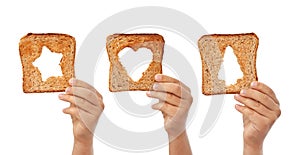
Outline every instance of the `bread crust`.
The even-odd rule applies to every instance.
[[[252,81],[258,81],[256,66],[257,51],[259,43],[259,39],[255,33],[243,33],[241,34],[215,34],[205,35],[201,37],[198,41],[198,45],[201,57],[202,65],[202,93],[205,95],[228,94],[232,94],[239,93],[242,89],[249,88]],[[237,80],[236,84],[226,86],[224,80],[219,80],[218,75],[224,56],[226,47],[231,46],[240,66],[240,68],[243,73],[243,77]]]
[[[126,91],[134,91],[139,90],[144,91],[151,90],[154,82],[155,82],[154,77],[157,74],[162,74],[162,63],[164,44],[164,40],[162,36],[158,34],[114,34],[107,37],[106,47],[110,62],[109,89],[111,92]],[[127,47],[132,48],[135,52],[140,48],[147,48],[152,51],[153,55],[152,61],[147,69],[143,72],[142,76],[138,81],[134,81],[128,74],[124,66],[120,63],[118,53],[123,49]]]
[[[52,33],[39,33],[37,34],[29,33],[21,38],[19,44],[19,52],[21,60],[22,65],[23,77],[23,93],[33,93],[56,92],[60,92],[64,91],[69,86],[68,81],[70,78],[75,77],[74,70],[74,63],[76,47],[76,43],[75,38],[71,36],[66,34]],[[63,55],[59,65],[61,66],[62,74],[63,76],[54,77],[50,77],[44,81],[42,81],[41,73],[40,73],[39,69],[32,64],[41,55],[43,46],[45,46],[52,52],[56,53],[60,53]]]

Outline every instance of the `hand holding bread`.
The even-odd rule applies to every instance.
[[[244,105],[236,105],[236,109],[243,115],[244,127],[244,153],[259,154],[262,149],[262,145],[265,138],[274,123],[280,115],[279,103],[272,89],[263,83],[257,82],[256,59],[256,54],[258,46],[258,37],[253,33],[246,34],[221,34],[205,35],[200,38],[198,43],[202,64],[202,93],[205,95],[210,95],[240,93],[235,95],[235,99]],[[164,119],[164,127],[171,141],[175,138],[175,142],[170,142],[174,150],[169,152],[184,154],[191,154],[186,133],[186,121],[188,113],[193,101],[190,89],[184,84],[178,80],[162,74],[162,62],[164,50],[164,40],[162,36],[157,34],[115,34],[107,37],[106,47],[110,62],[109,85],[110,92],[143,90],[148,91],[146,96],[158,99],[158,102],[151,107],[162,112]],[[72,79],[68,82],[70,78],[74,77],[75,41],[73,37],[62,34],[28,34],[22,38],[19,44],[19,48],[23,71],[23,92],[27,93],[52,92],[62,91],[66,88],[65,94],[59,94],[59,99],[70,103],[70,107],[63,110],[64,113],[71,115],[73,124],[74,144],[73,155],[78,154],[93,154],[93,133],[99,118],[104,109],[104,106],[101,94],[92,86],[78,79]],[[153,59],[149,66],[138,81],[132,80],[119,60],[118,53],[127,46],[136,51],[139,48],[145,47],[151,50],[153,54]],[[35,67],[31,64],[40,56],[42,46],[46,46],[53,52],[62,53],[63,57],[60,64],[63,75],[62,77],[51,77],[45,81],[41,81],[41,74],[37,67]],[[236,84],[226,86],[225,81],[217,78],[224,55],[226,46],[231,46],[237,59],[244,76],[237,80]],[[183,143],[185,149],[179,149]]]
[[[243,116],[244,128],[243,136],[244,140],[244,153],[246,152],[249,154],[259,154],[258,152],[262,151],[263,142],[265,138],[272,126],[279,117],[281,115],[281,111],[279,106],[279,102],[273,90],[268,86],[260,82],[254,81],[251,85],[249,89],[243,89],[240,93],[235,95],[234,97],[237,101],[241,103],[242,105],[237,104],[235,107]]]
[[[164,125],[167,132],[170,136],[176,137],[181,133],[185,131],[185,125],[189,110],[193,101],[193,97],[191,96],[191,92],[189,88],[181,82],[171,77],[160,74],[155,75],[155,83],[153,86],[153,91],[148,91],[147,96],[158,99],[158,103],[155,104],[151,107],[156,110],[160,110],[162,112],[164,119]]]
[[[74,152],[76,149],[76,153],[73,152],[73,155],[78,154],[89,154],[84,151],[92,151],[93,135],[96,126],[99,118],[102,113],[104,109],[104,103],[103,105],[102,95],[92,86],[80,80],[76,79],[71,79],[69,82],[70,86],[67,88],[65,93],[59,95],[59,99],[70,103],[70,107],[63,110],[63,113],[70,114],[72,119],[73,124],[74,144]],[[83,151],[77,151],[81,149]]]

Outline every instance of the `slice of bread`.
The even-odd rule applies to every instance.
[[[204,35],[199,39],[198,44],[202,62],[202,92],[204,95],[227,94],[231,94],[238,93],[242,90],[240,89],[249,88],[252,81],[256,81],[258,80],[256,68],[256,61],[257,51],[259,40],[255,33],[247,33],[243,34],[220,34]],[[225,50],[227,46],[230,46],[233,50],[234,53],[237,58],[240,68],[243,73],[243,77],[237,80],[236,84],[226,86],[224,80],[218,79],[218,75],[221,65],[223,61]]]
[[[106,49],[109,57],[110,65],[109,86],[109,90],[112,92],[124,91],[135,90],[139,90],[144,91],[151,90],[154,82],[154,75],[162,73],[162,63],[164,44],[164,40],[162,36],[157,34],[115,34],[107,37]],[[128,74],[124,66],[120,63],[118,53],[123,49],[127,47],[129,47],[136,51],[140,48],[147,48],[152,51],[153,55],[152,61],[147,69],[143,72],[142,76],[138,81],[134,81]]]
[[[23,72],[23,93],[33,93],[52,92],[56,92],[65,91],[66,87],[68,87],[68,80],[74,76],[74,63],[76,47],[76,42],[74,37],[64,34],[46,33],[48,34],[34,34],[30,33],[23,37],[22,37],[19,43],[19,51],[21,59],[22,66]],[[42,81],[41,73],[40,73],[39,69],[32,64],[41,55],[43,46],[45,46],[52,52],[57,53],[61,53],[63,56],[61,60],[59,65],[61,66],[62,74],[64,76],[53,77],[49,77],[46,81]]]

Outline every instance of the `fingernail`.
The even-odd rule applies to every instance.
[[[149,91],[147,91],[146,94],[147,96],[151,96],[151,92]]]
[[[251,83],[251,87],[256,87],[258,83],[256,82],[258,81],[254,81]]]
[[[235,107],[236,110],[240,109],[240,105],[238,104],[236,104]]]
[[[246,94],[246,90],[242,89],[240,93],[240,94],[244,94],[242,95]]]
[[[62,112],[66,114],[66,109],[61,110],[64,111]]]
[[[153,88],[153,90],[157,90],[158,88],[158,84],[156,83],[154,83]]]
[[[74,80],[76,79],[72,78],[69,80],[69,84],[72,85],[74,84]]]
[[[63,94],[59,94],[58,96],[60,100],[61,99],[63,98]]]
[[[238,94],[233,95],[236,97],[234,98],[239,98],[241,96]]]
[[[155,75],[155,80],[158,81],[162,79],[162,75],[158,74]]]
[[[68,92],[72,89],[69,87],[67,87],[65,91],[66,92]]]
[[[150,107],[153,109],[155,109],[156,105],[157,104],[154,104]]]

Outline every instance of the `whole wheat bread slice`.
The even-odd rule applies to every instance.
[[[76,47],[76,42],[74,37],[64,34],[46,33],[48,34],[34,34],[30,33],[23,37],[22,37],[19,43],[19,51],[21,59],[23,74],[23,92],[28,93],[56,92],[64,91],[68,85],[68,80],[74,76],[74,62]],[[52,52],[57,53],[61,53],[63,56],[61,60],[59,65],[61,66],[62,74],[64,76],[53,77],[49,77],[46,81],[42,81],[41,73],[40,73],[39,69],[32,64],[41,55],[43,46],[45,46]]]
[[[256,68],[256,61],[257,51],[259,40],[255,33],[245,33],[243,34],[219,34],[205,35],[200,38],[198,42],[198,45],[201,57],[202,65],[202,92],[204,95],[227,94],[239,93],[243,88],[249,88],[252,81],[256,81],[258,80]],[[218,75],[221,65],[223,61],[225,50],[227,46],[231,46],[240,66],[240,68],[243,73],[243,77],[237,80],[236,84],[226,86],[224,80],[218,79]]]
[[[162,63],[164,44],[164,40],[162,36],[157,34],[115,34],[107,37],[106,47],[109,58],[110,63],[109,84],[109,90],[112,92],[124,91],[135,90],[139,90],[144,91],[151,90],[154,82],[154,75],[162,73]],[[148,68],[143,72],[142,76],[138,81],[134,81],[128,74],[125,68],[120,62],[118,54],[122,49],[127,48],[125,47],[129,47],[136,51],[140,48],[147,48],[151,50],[153,54],[153,58],[151,63],[150,63]]]

